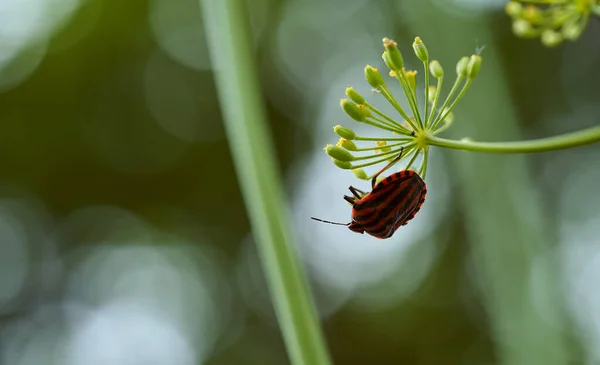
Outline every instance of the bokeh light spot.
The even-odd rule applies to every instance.
[[[26,279],[29,267],[29,245],[27,235],[25,231],[26,227],[7,208],[0,199],[0,313],[3,307],[18,295]]]

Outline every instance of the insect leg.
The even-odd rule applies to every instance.
[[[356,201],[355,200],[356,198],[348,196],[345,195],[344,197],[344,201],[345,200],[351,204],[354,205]]]
[[[374,188],[377,180],[378,176],[394,164],[398,162],[402,156],[403,151],[403,147],[401,147],[401,150],[398,156],[379,171],[376,173],[372,179],[371,184],[372,182],[372,188]]]
[[[364,194],[363,195],[367,194],[365,192],[358,189],[352,186],[350,186],[349,189],[355,197],[359,199],[363,197],[358,193]]]

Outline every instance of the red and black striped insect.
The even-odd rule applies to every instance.
[[[417,214],[425,200],[427,191],[425,181],[413,170],[404,170],[392,174],[376,184],[377,177],[390,166],[400,159],[402,151],[399,156],[375,175],[371,181],[372,189],[368,194],[350,185],[349,189],[354,196],[344,196],[345,200],[352,204],[352,221],[348,223],[338,223],[311,217],[311,219],[326,223],[346,226],[355,233],[367,233],[377,238],[383,239],[391,237],[399,227],[406,225]]]

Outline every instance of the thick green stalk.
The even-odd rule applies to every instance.
[[[437,137],[430,135],[425,137],[426,144],[436,146],[476,152],[501,153],[531,153],[549,151],[570,148],[600,142],[600,126],[597,126],[578,131],[551,137],[539,139],[509,142],[476,142],[452,140]]]
[[[203,7],[204,18],[220,101],[229,142],[253,232],[291,363],[295,365],[326,365],[330,363],[325,343],[304,271],[295,251],[284,204],[285,200],[273,155],[274,147],[265,122],[265,112],[257,77],[253,45],[243,0],[206,0],[200,2]]]

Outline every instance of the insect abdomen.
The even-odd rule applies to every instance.
[[[359,225],[369,234],[379,238],[389,238],[401,226],[406,224],[416,215],[423,203],[427,192],[425,183],[415,171],[406,170],[391,175],[377,184],[371,192],[354,204],[352,212],[352,218],[354,223]]]

